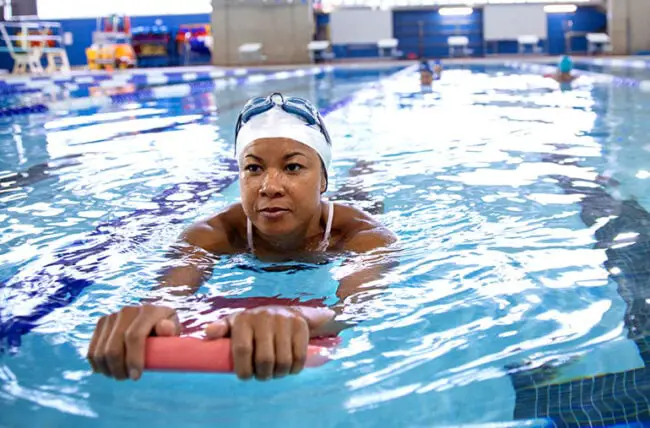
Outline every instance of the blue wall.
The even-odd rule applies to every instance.
[[[74,45],[66,47],[70,63],[73,66],[86,65],[86,60],[85,49],[92,44],[92,34],[96,29],[96,19],[78,19],[60,20],[63,32],[72,32]],[[181,15],[158,17],[160,16],[140,16],[131,18],[131,24],[132,28],[143,26],[148,27],[154,26],[156,20],[160,19],[163,23],[171,32],[174,39],[180,26],[186,24],[210,24],[212,17],[208,14],[198,14],[196,15]],[[0,55],[0,68],[5,69],[11,69],[13,62],[7,53]]]
[[[472,15],[459,17],[455,16],[442,16],[435,10],[423,10],[393,11],[393,34],[399,41],[399,48],[405,55],[412,54],[428,57],[448,57],[447,37],[454,35],[463,35],[469,37],[474,56],[485,55],[483,40],[483,18],[482,9],[475,9]],[[606,31],[607,18],[605,13],[597,7],[578,7],[576,13],[566,14],[547,14],[548,32],[547,36],[549,53],[555,55],[565,53],[563,22],[573,20],[573,30],[579,32],[597,32]],[[371,57],[379,55],[375,45],[336,45],[332,47],[336,56],[340,58],[361,57]],[[517,53],[519,45],[514,41],[500,41],[488,45],[489,53],[494,53],[496,48],[500,54]],[[574,38],[571,46],[572,52],[586,52],[586,40],[583,36]],[[418,22],[422,23],[423,36],[421,48],[419,44],[419,31]],[[323,15],[317,19],[317,25],[327,25],[328,21]]]
[[[379,51],[376,44],[350,44],[346,45],[332,45],[332,50],[336,58],[371,58],[379,56]]]
[[[465,16],[442,16],[435,10],[424,10],[394,11],[393,16],[393,33],[395,38],[399,40],[399,49],[403,51],[405,55],[414,54],[418,56],[422,55],[429,58],[448,56],[448,47],[447,40],[449,36],[459,35],[468,36],[470,43],[469,48],[473,50],[473,56],[483,55],[483,18],[482,9],[475,9],[471,15]],[[420,26],[420,22],[423,36],[420,44]]]
[[[580,7],[575,13],[559,14],[547,14],[547,47],[540,43],[540,47],[544,47],[548,48],[548,53],[555,55],[566,53],[564,34],[564,22],[573,21],[573,31],[580,32],[606,32],[607,18],[605,12],[596,7]],[[516,41],[500,41],[488,43],[488,53],[513,54],[518,52],[518,45]],[[571,45],[571,52],[585,53],[587,49],[586,37],[582,36],[573,38]]]
[[[399,40],[399,49],[405,54],[420,54],[418,22],[422,23],[423,36],[422,43],[422,55],[431,58],[448,56],[447,37],[454,35],[464,35],[470,38],[470,48],[474,50],[473,56],[483,55],[483,15],[481,9],[475,9],[470,16],[442,16],[435,10],[422,10],[394,11],[393,16],[393,25],[394,37]],[[565,52],[563,22],[573,20],[573,31],[597,32],[603,31],[607,21],[605,13],[595,7],[580,7],[574,14],[547,14],[549,54],[561,54]],[[74,45],[66,48],[72,66],[86,65],[85,49],[91,44],[92,34],[96,26],[96,19],[72,19],[61,21],[64,31],[73,32]],[[180,25],[210,23],[211,17],[207,13],[198,15],[166,16],[161,18],[156,16],[132,17],[132,27],[153,26],[157,19],[162,19],[163,23],[170,29],[174,38]],[[332,48],[337,58],[357,58],[378,56],[377,45],[334,45]],[[498,42],[498,53],[517,53],[517,43],[510,41]],[[586,39],[582,37],[573,39],[572,46],[573,52],[586,52]],[[329,14],[316,14],[316,31],[329,25]],[[8,54],[4,53],[0,55],[0,68],[11,69],[13,63]]]
[[[580,32],[602,32],[606,31],[607,17],[605,13],[595,7],[580,7],[575,13],[567,14],[548,14],[548,29],[549,37],[548,41],[549,53],[554,55],[566,53],[563,22],[573,21],[573,31]],[[587,52],[586,37],[577,37],[572,39],[571,52]]]

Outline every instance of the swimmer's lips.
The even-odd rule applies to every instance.
[[[267,219],[277,219],[281,217],[290,212],[290,210],[285,208],[277,207],[269,207],[258,210],[258,211],[261,216]]]

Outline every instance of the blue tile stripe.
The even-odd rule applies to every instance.
[[[563,176],[550,176],[566,194],[580,195],[580,217],[587,227],[593,227],[600,219],[610,217],[609,221],[596,229],[594,233],[596,240],[594,247],[604,249],[607,257],[604,264],[610,276],[618,285],[617,291],[626,304],[624,323],[629,339],[635,343],[644,362],[643,368],[582,378],[554,384],[553,377],[562,367],[549,362],[539,368],[510,367],[510,376],[516,395],[514,418],[549,417],[557,427],[608,426],[624,424],[628,426],[647,426],[650,422],[650,273],[650,214],[634,200],[618,200],[607,192],[608,180],[598,180],[590,182]],[[546,162],[561,164],[578,164],[569,155],[549,154],[542,159]],[[623,232],[635,232],[637,236],[634,241],[624,246],[618,245],[617,238]]]

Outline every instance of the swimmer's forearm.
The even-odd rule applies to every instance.
[[[184,309],[178,306],[179,301],[178,298],[181,298],[183,303],[187,303],[187,299],[195,294],[211,274],[211,270],[207,270],[193,265],[186,265],[182,266],[177,266],[169,269],[158,278],[157,283],[152,290],[155,295],[142,299],[141,303],[150,304],[159,304],[161,305],[175,303],[173,306],[177,309]]]
[[[315,331],[311,332],[311,337],[332,337],[337,335],[344,330],[355,326],[357,324],[333,319],[325,324]]]
[[[157,283],[153,291],[163,291],[163,294],[173,297],[186,297],[194,295],[206,280],[211,276],[217,258],[198,247],[190,245],[177,245],[171,249],[169,255],[168,266],[162,270],[161,274],[157,279]]]
[[[398,265],[396,258],[391,257],[370,257],[360,264],[351,263],[356,269],[339,280],[339,286],[337,290],[338,302],[330,307],[335,313],[333,319],[311,334],[318,336],[333,336],[348,328],[354,327],[367,318],[369,308],[378,297],[378,291],[385,289],[387,285],[379,282],[392,268]]]
[[[163,288],[170,293],[176,296],[187,296],[195,294],[202,285],[211,275],[211,270],[207,270],[193,265],[184,265],[175,267],[167,271],[163,276],[159,278],[157,289]]]
[[[345,315],[343,313],[346,306],[341,302],[337,303],[328,307],[335,313],[333,318],[316,330],[311,332],[311,337],[329,337],[338,335],[342,331],[355,326],[358,324],[359,320],[346,319]]]

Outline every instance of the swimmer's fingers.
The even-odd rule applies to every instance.
[[[297,374],[301,372],[305,365],[307,357],[307,351],[310,333],[309,332],[309,328],[306,322],[302,322],[295,326],[292,337],[292,352],[293,356],[292,363],[290,370],[290,374]]]
[[[105,350],[107,341],[111,334],[115,318],[114,314],[103,317],[103,321],[99,323],[95,333],[97,337],[97,341],[93,352],[92,359],[97,370],[97,372],[109,377],[111,376],[110,370],[107,368]]]
[[[275,320],[269,316],[258,315],[254,322],[253,328],[254,350],[254,371],[256,379],[261,380],[267,380],[271,378],[274,372],[276,359],[274,341],[275,331]]]
[[[138,307],[125,307],[115,315],[112,315],[111,318],[115,318],[110,334],[105,344],[104,352],[106,364],[112,376],[118,380],[123,380],[127,378],[127,369],[125,363],[125,333],[138,315],[139,311]]]
[[[133,381],[139,379],[144,369],[145,349],[146,339],[153,333],[169,336],[180,334],[180,325],[175,310],[171,308],[162,306],[145,305],[137,308],[138,312],[137,315],[129,325],[124,334],[123,338],[125,349],[125,370],[128,375]]]
[[[157,322],[154,327],[154,332],[156,336],[161,337],[179,336],[181,332],[181,325],[176,312],[172,310],[172,315],[164,319]]]
[[[92,368],[94,373],[100,373],[102,372],[99,367],[95,360],[98,347],[103,329],[106,322],[107,316],[102,316],[98,321],[93,332],[93,335],[90,342],[87,354],[87,359]]]
[[[231,340],[232,354],[234,365],[234,370],[238,377],[243,380],[249,380],[253,375],[253,330],[246,314],[242,313],[229,318],[231,329]]]
[[[295,317],[277,317],[275,324],[274,344],[275,350],[275,369],[273,374],[275,378],[281,378],[289,374],[293,364],[293,351],[292,340],[295,330],[300,329],[293,324],[305,324],[305,322]]]
[[[206,327],[205,332],[206,338],[212,340],[216,339],[220,339],[226,337],[230,334],[230,324],[226,319],[222,319],[210,324]]]

